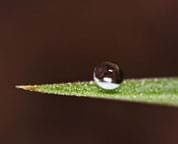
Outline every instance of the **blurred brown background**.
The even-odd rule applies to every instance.
[[[20,0],[0,0],[0,81],[1,92],[0,99],[0,143],[5,144],[53,144],[57,143],[62,144],[99,144],[122,143],[149,144],[178,144],[178,109],[158,106],[150,106],[142,104],[136,104],[84,98],[66,97],[26,92],[14,89],[14,86],[18,84],[31,84],[52,83],[69,81],[88,80],[92,79],[92,72],[95,65],[106,60],[118,63],[123,67],[126,78],[135,77],[178,76],[178,59],[177,55],[178,51],[178,2],[175,0],[129,0],[123,1],[119,0],[90,0],[80,1],[64,0],[54,1],[30,0],[26,1]]]

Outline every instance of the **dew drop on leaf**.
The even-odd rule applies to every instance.
[[[116,64],[109,62],[106,62],[102,63],[96,66],[93,73],[93,78],[97,86],[103,89],[108,90],[113,90],[119,87],[121,83],[123,80],[123,73],[120,67]]]

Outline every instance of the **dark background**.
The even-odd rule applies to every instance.
[[[133,104],[125,102],[59,96],[27,92],[15,89],[15,85],[20,84],[32,84],[51,83],[71,81],[83,81],[92,79],[92,72],[95,65],[103,61],[110,61],[118,63],[122,66],[126,78],[132,77],[155,77],[178,76],[178,2],[174,0],[127,0],[123,1],[113,0],[108,1],[104,0],[55,0],[48,1],[36,0],[0,0],[0,87],[1,91],[0,98],[0,143],[5,144],[53,144],[57,143],[64,144],[93,144],[132,143],[139,144],[178,144],[178,109],[176,108],[139,104]]]

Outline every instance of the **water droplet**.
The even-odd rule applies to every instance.
[[[116,64],[109,62],[104,62],[104,63],[97,65],[94,70],[93,77],[96,84],[98,86],[103,89],[107,90],[111,90],[115,89],[119,87],[121,82],[123,81],[123,73],[120,67]]]

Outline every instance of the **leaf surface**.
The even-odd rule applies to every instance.
[[[125,101],[136,102],[155,104],[174,106],[178,106],[178,78],[153,78],[151,79],[126,79],[120,86],[120,87],[114,90],[110,91],[108,91],[98,88],[93,81],[87,82],[78,82],[68,83],[54,84],[32,85],[17,86],[17,88],[23,89],[25,90],[44,93],[60,95],[85,97],[98,98],[106,99],[119,100]]]

